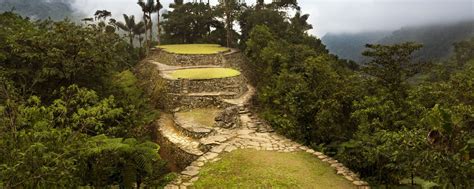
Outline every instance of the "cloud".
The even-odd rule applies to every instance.
[[[310,32],[320,37],[329,32],[335,33],[364,31],[375,30],[393,30],[398,29],[404,26],[421,25],[442,22],[449,22],[470,19],[474,19],[474,5],[472,0],[298,0],[303,12],[311,15],[309,20],[314,29]],[[97,9],[106,9],[112,12],[114,17],[120,19],[123,13],[129,14],[133,14],[137,16],[141,15],[141,10],[137,4],[137,0],[77,0],[72,4],[76,9],[81,11],[88,15],[92,15]],[[166,9],[173,0],[161,0],[162,4]],[[216,4],[218,0],[211,0],[211,4]],[[254,4],[254,0],[245,1],[250,4]],[[271,0],[266,1],[271,3]]]

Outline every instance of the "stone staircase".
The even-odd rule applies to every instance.
[[[330,164],[337,172],[360,188],[368,188],[368,184],[360,180],[358,176],[332,158],[301,145],[275,133],[271,126],[254,114],[249,108],[249,102],[255,92],[254,88],[246,83],[245,77],[241,76],[235,78],[217,79],[211,79],[206,81],[173,79],[168,74],[178,69],[197,68],[215,68],[231,66],[239,70],[239,65],[244,62],[236,50],[216,55],[194,55],[190,56],[170,54],[157,50],[144,63],[154,65],[160,76],[168,82],[168,92],[166,96],[166,106],[170,113],[163,113],[157,122],[158,128],[158,142],[161,147],[159,153],[180,171],[178,178],[164,188],[183,188],[192,187],[193,183],[199,179],[199,171],[205,163],[219,160],[219,154],[232,151],[241,148],[252,148],[258,150],[269,150],[283,152],[305,151]],[[182,112],[191,111],[196,111],[203,108],[211,108],[218,109],[218,114],[209,113],[206,118],[216,122],[209,125],[195,123]],[[199,85],[207,87],[199,89]]]

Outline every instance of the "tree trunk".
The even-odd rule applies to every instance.
[[[153,47],[152,46],[153,38],[153,28],[152,19],[151,15],[152,15],[150,11],[149,15],[150,21],[149,25],[150,23],[149,34],[149,48]]]
[[[225,8],[226,20],[226,41],[227,47],[231,48],[231,41],[232,33],[231,35],[232,26],[231,13],[229,5],[228,0],[224,0],[225,4],[224,3]]]
[[[146,16],[146,12],[144,12],[144,16],[143,17],[145,25],[145,45],[144,43],[145,49],[145,55],[149,54],[148,53],[148,34],[147,36],[148,32],[148,21]]]
[[[160,13],[158,9],[157,14],[157,44],[160,45],[161,45],[161,40],[160,36],[161,32],[160,23]]]
[[[129,31],[130,44],[132,49],[133,49],[134,45],[133,44],[133,40],[134,36],[132,35],[132,31]]]

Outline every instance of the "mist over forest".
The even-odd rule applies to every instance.
[[[229,0],[0,0],[0,188],[163,188],[167,189],[188,188],[318,188],[455,189],[474,188],[474,2],[470,0],[259,0],[250,1]]]

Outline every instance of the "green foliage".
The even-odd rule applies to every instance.
[[[327,55],[323,55],[309,46],[301,44],[295,44],[279,39],[265,26],[257,26],[251,33],[247,45],[246,54],[251,59],[251,63],[257,73],[256,78],[258,89],[258,100],[264,108],[265,116],[279,132],[308,144],[317,145],[321,143],[330,143],[347,139],[353,130],[351,126],[350,111],[352,107],[352,94],[356,94],[350,84],[357,85],[352,78],[344,78],[342,74],[346,74],[345,68],[339,67],[336,59]]]
[[[214,8],[211,7],[204,3],[187,3],[179,5],[170,5],[173,10],[163,15],[165,20],[162,25],[165,32],[163,39],[165,43],[174,44],[199,43],[215,43],[223,45],[225,42],[224,24],[217,20],[217,13]]]
[[[109,138],[101,134],[100,136],[92,137],[85,144],[88,148],[78,153],[79,161],[79,173],[81,173],[82,185],[89,185],[99,187],[104,187],[113,184],[119,183],[122,187],[131,188],[136,183],[139,188],[142,183],[149,184],[156,178],[160,176],[160,168],[164,166],[164,162],[160,158],[158,152],[158,147],[155,143],[149,142],[140,143],[134,139]]]
[[[165,163],[158,155],[159,146],[146,140],[151,136],[147,126],[157,115],[148,102],[144,93],[138,86],[138,79],[127,68],[134,63],[128,52],[128,45],[103,22],[85,27],[78,26],[67,21],[59,22],[44,21],[32,22],[11,13],[0,14],[0,41],[3,45],[0,50],[0,188],[68,188],[82,186],[105,187],[116,185],[123,187],[145,184],[150,187],[161,186],[173,176],[165,174]]]
[[[14,81],[16,87],[20,89],[22,94],[30,94],[33,92],[41,96],[48,96],[55,90],[62,86],[66,87],[73,84],[77,84],[84,87],[93,88],[103,83],[104,79],[110,76],[110,73],[114,70],[120,69],[127,66],[131,60],[128,55],[127,46],[124,42],[118,35],[111,33],[104,33],[102,28],[98,26],[88,27],[84,28],[67,21],[59,22],[51,22],[45,21],[36,23],[32,23],[17,16],[11,13],[5,13],[0,16],[0,20],[2,27],[0,29],[0,43],[3,44],[0,53],[3,61],[0,64],[7,74],[6,76]]]
[[[304,24],[305,16],[297,15],[290,23],[286,23],[288,30],[276,30],[265,24],[254,27],[247,37],[245,53],[250,60],[250,66],[255,72],[253,76],[257,87],[258,95],[256,103],[262,111],[262,115],[278,132],[332,155],[352,169],[357,171],[372,184],[397,185],[403,180],[415,183],[416,178],[434,182],[440,186],[450,188],[469,188],[473,186],[472,167],[473,148],[472,139],[474,135],[473,122],[473,61],[470,55],[470,40],[456,44],[456,53],[448,62],[449,66],[434,65],[436,74],[443,73],[448,75],[434,79],[426,80],[419,79],[417,86],[409,81],[420,73],[427,73],[426,64],[412,61],[413,53],[422,47],[414,43],[406,43],[391,45],[368,45],[368,50],[364,54],[372,60],[362,67],[360,72],[354,72],[348,69],[351,65],[327,54],[324,49],[299,40],[295,36],[305,36],[303,30],[309,26]],[[288,37],[291,32],[294,36]]]

